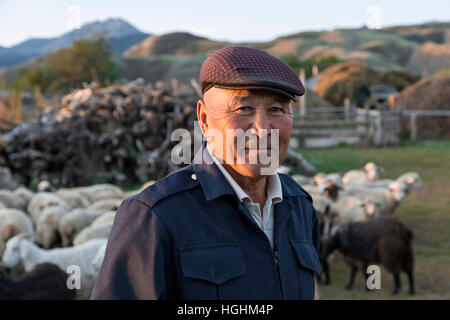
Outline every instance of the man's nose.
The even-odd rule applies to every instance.
[[[255,114],[254,121],[251,126],[251,131],[255,134],[260,138],[261,138],[270,134],[270,131],[272,128],[270,121],[270,120],[265,113],[265,112],[261,111],[257,111]]]

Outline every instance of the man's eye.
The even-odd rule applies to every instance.
[[[242,113],[247,113],[251,112],[251,109],[253,108],[249,107],[240,107],[236,109],[237,112]]]
[[[276,113],[283,112],[283,109],[279,107],[271,107],[270,110],[273,114],[274,112]]]

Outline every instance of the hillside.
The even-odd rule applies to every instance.
[[[320,55],[334,55],[343,60],[355,60],[362,61],[371,67],[379,69],[405,69],[416,74],[425,73],[432,74],[444,68],[450,68],[450,23],[430,23],[419,25],[393,27],[377,30],[370,30],[365,28],[355,29],[336,29],[331,31],[315,32],[301,32],[281,37],[268,42],[233,43],[239,45],[246,45],[264,50],[275,56],[295,55],[303,59],[311,59]],[[172,33],[168,34],[150,37],[126,51],[124,57],[146,57],[164,54],[177,56],[194,55],[201,55],[206,56],[213,51],[230,43],[216,41],[187,33]]]

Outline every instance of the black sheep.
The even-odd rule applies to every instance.
[[[335,234],[322,242],[321,254],[321,260],[325,260],[335,249],[342,253],[344,257],[344,261],[352,267],[350,280],[346,288],[350,290],[353,286],[355,276],[358,270],[361,266],[366,279],[367,279],[366,269],[369,265],[378,263],[384,266],[388,271],[394,275],[394,287],[393,294],[397,294],[400,288],[400,272],[403,271],[407,273],[409,280],[409,294],[415,294],[413,275],[414,259],[412,244],[413,234],[401,221],[394,217],[380,217],[368,221],[348,223],[339,228]]]
[[[0,271],[0,300],[71,300],[75,299],[76,291],[68,289],[67,284],[68,274],[55,265],[50,263],[43,263],[36,266],[35,268],[18,279],[14,279]]]

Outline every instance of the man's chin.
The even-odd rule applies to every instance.
[[[258,163],[256,164],[241,164],[236,166],[235,169],[239,174],[252,178],[258,179],[263,177],[266,176],[274,174],[278,168],[279,167],[275,165],[273,169],[270,164],[262,164]]]

